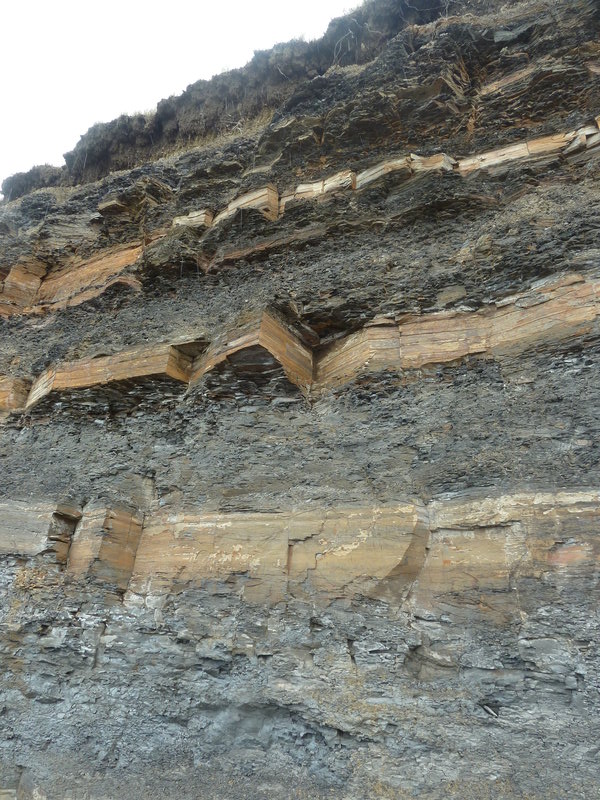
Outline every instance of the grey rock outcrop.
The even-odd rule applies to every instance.
[[[371,0],[315,43],[292,43],[160,104],[154,118],[125,118],[90,130],[69,156],[64,170],[37,169],[5,183],[0,226],[0,799],[193,798],[597,798],[600,729],[599,346],[600,10],[593,0],[533,2]]]

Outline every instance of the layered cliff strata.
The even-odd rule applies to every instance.
[[[0,798],[277,797],[596,798],[600,671],[598,437],[600,240],[598,234],[600,15],[595,2],[372,2],[333,24],[322,42],[279,47],[245,67],[160,104],[156,116],[97,126],[82,138],[62,170],[39,168],[6,181],[0,213]]]

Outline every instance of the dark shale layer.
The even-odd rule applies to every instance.
[[[494,2],[490,0],[370,0],[313,43],[294,42],[257,55],[246,68],[193,84],[179,97],[162,101],[152,117],[126,117],[91,129],[67,156],[64,169],[38,167],[4,181],[0,219],[0,798],[25,800],[178,798],[536,798],[597,798],[600,727],[600,500],[599,482],[600,329],[600,6],[593,0]]]

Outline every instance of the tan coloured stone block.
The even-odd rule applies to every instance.
[[[20,501],[5,501],[0,503],[0,554],[20,555],[33,556],[41,553],[48,548],[48,534],[55,507],[48,503],[35,503],[31,504]]]
[[[470,157],[458,160],[458,170],[462,175],[478,169],[485,169],[525,158],[529,156],[529,150],[527,142],[519,143],[490,151]]]
[[[427,507],[411,503],[371,507],[344,507],[272,514],[250,513],[190,513],[149,517],[143,532],[131,585],[133,593],[159,593],[168,591],[173,582],[200,585],[237,576],[242,579],[244,598],[250,602],[277,602],[291,595],[320,603],[360,594],[398,602],[410,593],[412,606],[433,612],[443,606],[459,608],[461,614],[482,614],[497,622],[519,612],[509,583],[516,568],[531,576],[541,571],[566,572],[595,570],[600,562],[600,547],[594,535],[600,516],[600,494],[596,492],[529,494],[437,501]],[[557,531],[563,530],[565,543],[556,545]]]
[[[484,352],[487,348],[487,327],[485,316],[474,314],[462,314],[454,312],[440,312],[417,318],[408,318],[400,323],[400,335],[401,367],[406,368],[418,368],[431,363],[445,363],[459,359],[471,354]]]
[[[63,364],[46,371],[33,384],[27,402],[27,409],[32,407],[51,392],[57,392],[90,387],[115,382],[155,376],[169,377],[177,381],[188,382],[193,359],[169,344],[163,344],[136,348],[111,356],[87,359]]]
[[[595,532],[600,521],[600,493],[593,491],[583,492],[527,493],[432,502],[428,510],[432,533],[427,557],[411,594],[411,606],[420,613],[439,614],[440,608],[460,618],[481,616],[496,624],[505,624],[512,618],[520,619],[522,612],[517,581],[522,577],[540,578],[546,573],[555,575],[554,580],[572,578],[580,574],[589,574],[600,565],[600,549]]]
[[[411,543],[419,521],[419,514],[416,506],[409,504],[395,507],[320,510],[294,515],[287,528],[289,548],[288,557],[289,592],[296,596],[319,595],[323,598],[350,597],[356,594],[375,594],[384,589],[380,586],[402,561]]]
[[[315,359],[315,383],[317,389],[340,385],[366,370],[374,372],[389,369],[397,369],[400,363],[400,340],[397,325],[389,324],[367,326],[361,331],[343,338],[328,348]]]
[[[362,372],[401,369],[418,369],[428,364],[446,363],[479,353],[499,357],[507,353],[515,353],[546,342],[561,341],[584,335],[592,331],[600,312],[599,296],[600,284],[573,274],[565,277],[538,282],[527,292],[506,299],[496,305],[478,312],[438,312],[425,315],[407,315],[398,319],[398,329],[388,324],[367,327],[338,341],[316,357],[314,388],[318,390],[345,383]]]
[[[193,211],[184,216],[178,216],[173,219],[173,227],[179,227],[179,226],[196,228],[205,227],[209,227],[212,225],[214,216],[212,211],[208,209],[201,209],[203,210]]]
[[[426,559],[415,582],[410,602],[414,610],[439,615],[439,610],[452,611],[460,616],[483,615],[496,624],[505,622],[517,613],[516,600],[509,591],[509,584],[511,567],[506,558],[506,544],[517,537],[521,548],[526,547],[517,526],[514,530],[506,527],[490,528],[480,526],[472,530],[440,530],[433,533],[430,539]]]
[[[356,173],[348,169],[339,172],[323,180],[323,192],[324,194],[335,191],[356,189]]]
[[[2,315],[2,307],[6,307],[6,313],[12,305],[17,312],[31,305],[34,301],[47,269],[46,265],[37,261],[32,261],[27,263],[17,264],[12,267],[5,279],[0,296],[0,315]]]
[[[272,184],[268,184],[261,188],[247,193],[236,198],[229,203],[226,209],[222,210],[214,219],[214,224],[217,224],[226,219],[234,215],[238,210],[253,209],[258,211],[267,219],[273,221],[277,219],[279,215],[279,197],[277,188]]]
[[[272,354],[281,364],[289,380],[307,391],[312,381],[313,369],[313,359],[311,350],[307,347],[297,334],[292,331],[282,318],[270,311],[266,311],[262,316],[258,338],[258,343]]]
[[[0,376],[0,411],[9,411],[24,408],[31,385],[31,381],[7,376]]]
[[[104,519],[102,541],[97,559],[91,565],[90,574],[96,579],[104,583],[116,586],[120,591],[125,591],[133,571],[137,551],[142,531],[143,519],[143,514],[129,510],[109,509]]]
[[[299,200],[312,200],[322,195],[324,182],[322,179],[315,182],[302,184],[298,185],[294,194],[294,199]]]
[[[570,143],[574,137],[572,134],[556,134],[528,141],[527,146],[530,155],[535,156],[559,151]]]
[[[600,545],[595,534],[600,520],[600,493],[596,491],[521,493],[434,501],[428,506],[412,502],[364,507],[347,506],[272,513],[250,512],[225,513],[194,511],[174,514],[152,512],[144,516],[129,508],[107,508],[103,504],[88,505],[83,514],[74,506],[13,502],[0,504],[0,554],[33,556],[52,551],[57,564],[67,564],[68,573],[77,579],[90,579],[121,592],[129,588],[135,594],[170,592],[174,583],[188,585],[235,584],[250,603],[276,603],[293,596],[325,604],[337,599],[363,595],[397,603],[410,596],[411,607],[433,614],[445,607],[460,615],[482,614],[492,621],[503,622],[520,611],[512,582],[514,575],[538,577],[552,573],[555,581],[592,574],[600,565]]]
[[[131,587],[133,592],[144,592],[150,575],[151,591],[161,593],[174,581],[200,584],[239,575],[244,577],[244,598],[250,602],[278,602],[289,594],[300,596],[317,594],[326,602],[337,597],[377,591],[378,587],[401,562],[412,540],[422,514],[415,505],[405,505],[376,508],[317,509],[302,513],[283,513],[181,514],[148,518],[138,552]]]
[[[128,509],[97,507],[86,508],[73,538],[68,559],[68,572],[77,577],[91,577],[99,582],[113,587],[120,591],[125,591],[132,574],[142,531],[143,515],[139,512]]]
[[[410,157],[399,158],[383,162],[360,172],[356,176],[355,185],[355,189],[359,190],[391,174],[404,172],[407,179],[411,174],[410,161]]]
[[[92,563],[99,555],[102,543],[103,527],[107,511],[106,506],[99,506],[89,505],[86,509],[81,521],[73,538],[68,561],[68,572],[76,576],[82,576],[86,575]]]
[[[572,274],[563,279],[538,282],[530,292],[514,299],[514,303],[505,300],[503,305],[490,318],[488,346],[491,353],[497,355],[510,351],[515,352],[546,342],[566,340],[589,332],[599,313],[598,288],[594,283],[585,281],[581,276]]]
[[[451,171],[456,167],[457,163],[453,158],[444,153],[440,153],[435,155],[427,157],[423,157],[413,154],[410,155],[408,161],[411,169],[414,173],[433,171]]]
[[[244,597],[254,602],[277,602],[283,598],[286,583],[287,539],[285,532],[285,516],[277,514],[246,513],[218,514],[191,513],[151,517],[145,527],[138,553],[132,583],[132,591],[142,591],[148,576],[152,576],[153,592],[168,587],[176,575],[179,582],[201,584],[207,581],[225,580],[232,575],[245,576]]]
[[[56,506],[49,503],[28,503],[20,501],[0,503],[0,554],[35,556],[44,553],[53,554],[54,561],[62,566],[66,563],[74,531],[81,514],[76,508],[67,508],[62,505]]]
[[[74,260],[66,264],[60,271],[52,273],[46,277],[39,290],[35,301],[41,305],[48,305],[66,303],[92,287],[105,284],[128,267],[133,265],[142,254],[142,246],[137,244],[116,247],[84,261]]]

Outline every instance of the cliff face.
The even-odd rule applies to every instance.
[[[600,505],[597,407],[600,400],[600,116],[600,8],[593,0],[412,2],[372,0],[314,44],[293,43],[159,105],[152,119],[127,118],[90,130],[59,170],[39,168],[5,182],[0,220],[0,798],[54,798],[534,798],[597,797],[600,684]]]

